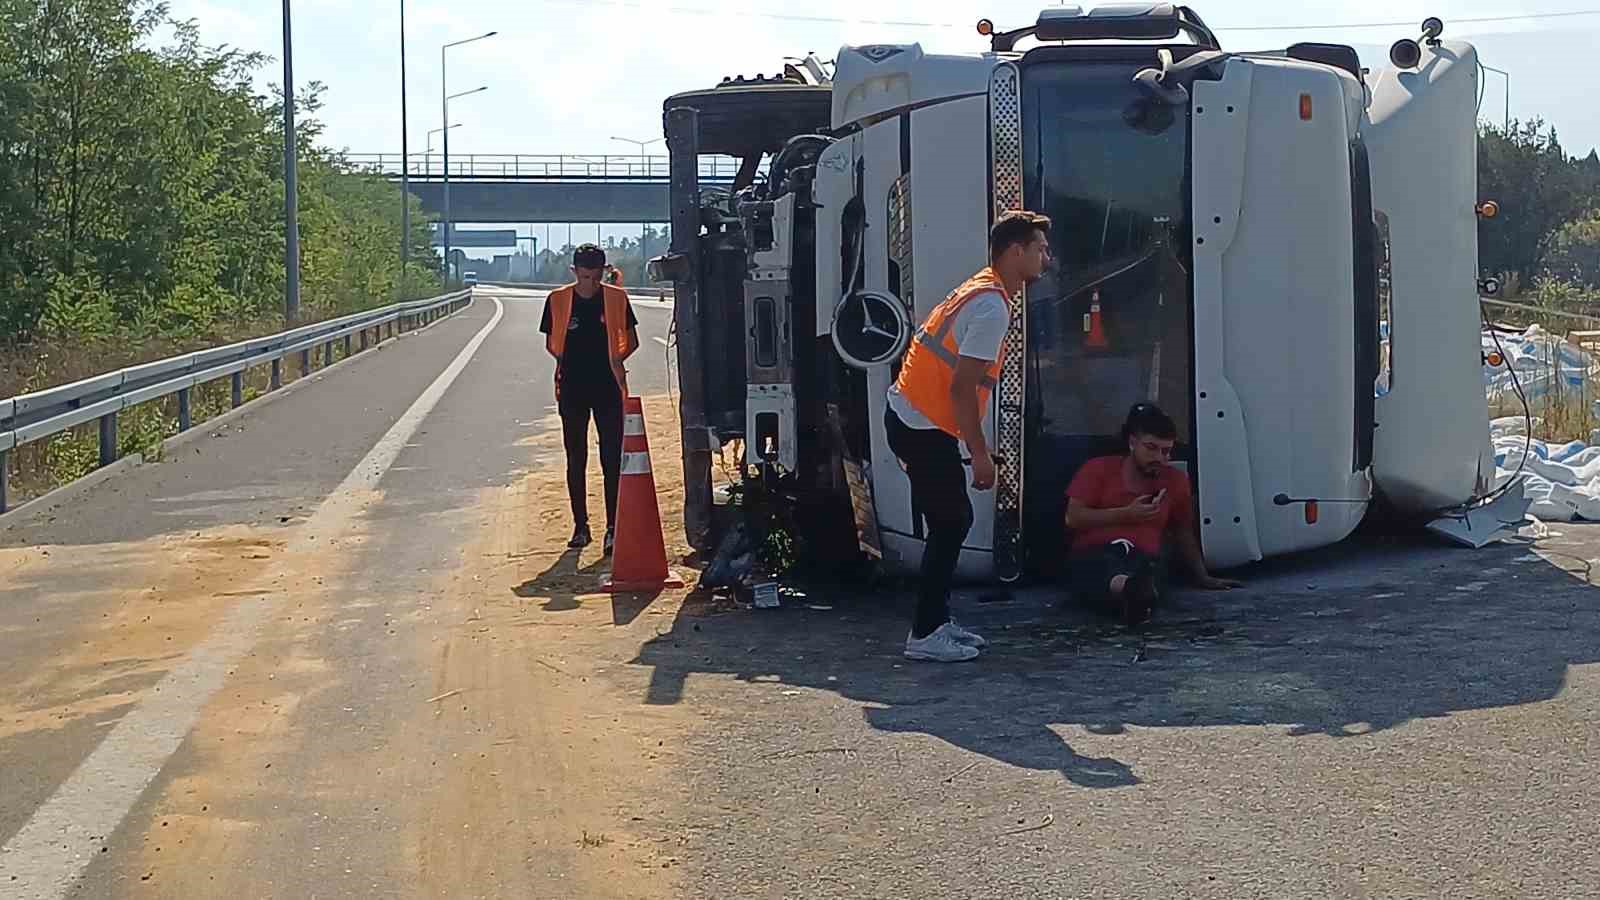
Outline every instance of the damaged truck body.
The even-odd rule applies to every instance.
[[[1494,474],[1481,376],[1477,279],[1476,108],[1480,70],[1472,45],[1442,39],[1438,19],[1392,48],[1390,67],[1365,69],[1350,47],[1310,43],[1272,52],[1226,52],[1192,9],[1162,4],[1097,9],[1049,8],[1033,25],[1004,33],[982,21],[987,51],[936,55],[915,44],[842,47],[831,67],[811,57],[773,78],[739,79],[667,99],[663,115],[671,160],[672,252],[651,262],[653,279],[674,283],[688,539],[710,552],[726,527],[710,482],[714,455],[734,449],[737,496],[787,509],[814,547],[879,559],[892,572],[916,569],[924,528],[882,429],[885,392],[922,316],[986,261],[988,225],[1006,209],[1032,209],[1052,217],[1053,269],[1015,298],[1005,369],[984,420],[1000,469],[995,490],[971,494],[976,515],[959,568],[968,579],[1009,581],[1049,571],[1062,554],[1064,489],[1081,463],[1117,448],[1116,433],[1130,404],[1153,400],[1174,415],[1181,431],[1174,459],[1196,490],[1202,552],[1217,569],[1343,541],[1372,509],[1421,520],[1483,500]],[[708,155],[736,156],[744,164],[731,187],[700,183],[701,160]]]

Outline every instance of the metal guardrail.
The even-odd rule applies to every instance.
[[[8,510],[7,455],[20,446],[49,437],[97,419],[100,427],[100,466],[111,465],[117,458],[117,414],[123,410],[172,395],[179,397],[179,432],[191,429],[190,399],[193,388],[231,375],[233,408],[243,405],[243,372],[258,365],[272,364],[271,390],[282,386],[282,360],[298,352],[302,376],[310,372],[312,349],[325,346],[324,360],[331,360],[334,343],[342,340],[346,357],[352,354],[352,337],[359,334],[361,351],[368,348],[370,331],[381,344],[384,325],[389,327],[390,336],[431,323],[468,305],[473,297],[470,289],[433,298],[388,306],[275,334],[115,371],[69,384],[0,401],[0,514]]]
[[[1588,314],[1567,312],[1533,305],[1491,299],[1484,297],[1480,297],[1480,302],[1493,306],[1521,311],[1540,316],[1565,318],[1577,321],[1600,324],[1600,317]]]
[[[490,178],[567,181],[667,181],[670,175],[669,156],[607,155],[452,154],[449,159],[449,173],[451,178]],[[357,153],[345,155],[346,160],[358,168],[387,175],[399,175],[403,166],[400,153]],[[708,156],[701,159],[699,176],[702,181],[732,182],[741,163],[732,157]],[[445,171],[442,153],[411,153],[407,175],[416,178],[442,177]],[[769,162],[763,160],[758,170],[764,172]]]

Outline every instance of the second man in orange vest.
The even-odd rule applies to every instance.
[[[953,621],[948,606],[949,590],[973,516],[959,443],[965,443],[971,458],[971,486],[983,492],[994,487],[996,467],[982,430],[983,417],[1004,362],[1005,340],[1013,313],[1010,299],[1042,275],[1050,261],[1048,217],[1016,210],[1000,217],[990,230],[989,249],[991,264],[966,281],[931,311],[911,342],[895,384],[889,389],[885,421],[890,448],[906,467],[915,510],[926,520],[928,532],[921,561],[919,599],[904,654],[911,659],[949,662],[973,659],[987,641]]]
[[[604,552],[611,554],[622,451],[623,400],[627,392],[625,361],[638,347],[637,320],[625,291],[602,282],[608,267],[604,251],[594,243],[577,247],[572,264],[575,282],[553,291],[548,297],[541,326],[550,353],[556,358],[555,390],[565,446],[569,497],[576,528],[568,545],[571,549],[585,547],[592,541],[587,508],[587,477],[589,422],[592,415],[598,433],[607,517]]]

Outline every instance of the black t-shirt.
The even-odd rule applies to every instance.
[[[579,297],[574,291],[562,362],[562,391],[602,388],[617,390],[616,380],[610,366],[603,315],[604,309],[603,295],[590,298]],[[547,300],[540,329],[542,333],[549,334],[551,329],[551,309]],[[633,328],[638,324],[630,303],[627,308],[627,328]]]

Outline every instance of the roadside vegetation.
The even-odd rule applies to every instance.
[[[271,60],[248,50],[211,47],[193,22],[172,23],[166,5],[147,0],[0,0],[0,237],[0,398],[50,387],[112,369],[282,329],[285,273],[282,95],[258,93],[251,80]],[[302,323],[441,292],[437,255],[429,243],[430,219],[412,199],[411,267],[400,271],[401,215],[399,188],[320,146],[321,84],[296,89]],[[98,439],[92,428],[11,453],[14,494],[25,496],[76,477],[96,465]],[[118,435],[128,452],[145,451],[176,429],[176,410],[154,402],[122,416]],[[195,421],[229,400],[225,381],[195,397]],[[254,373],[246,392],[261,389],[265,373]]]
[[[1491,321],[1521,328],[1535,325],[1551,336],[1569,341],[1600,361],[1600,154],[1592,151],[1585,157],[1568,156],[1554,127],[1537,121],[1511,123],[1509,130],[1484,125],[1479,138],[1480,197],[1497,201],[1501,209],[1494,219],[1479,219],[1480,264],[1485,275],[1496,275],[1504,286],[1497,300],[1517,306],[1488,306]],[[1600,424],[1600,367],[1565,374],[1582,377],[1576,385],[1553,379],[1554,388],[1530,400],[1535,437],[1553,442],[1588,441]],[[1501,396],[1492,410],[1494,415],[1520,416],[1524,410],[1516,397]],[[1548,372],[1534,374],[1551,375],[1557,368],[1552,357]]]

